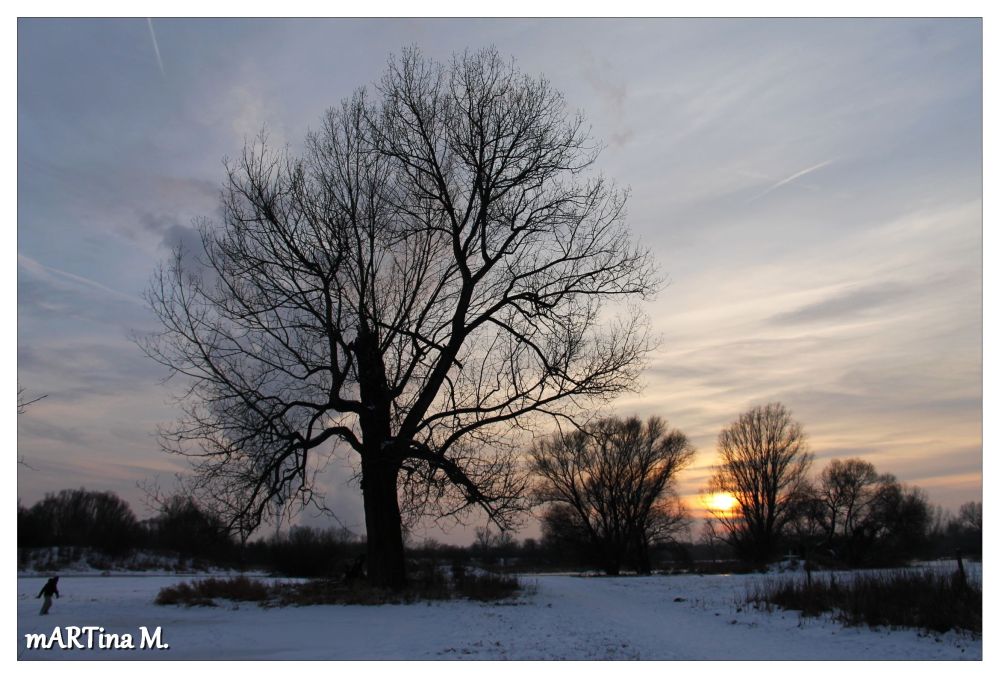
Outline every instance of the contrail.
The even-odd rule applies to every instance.
[[[776,183],[766,189],[748,200],[747,202],[751,202],[758,199],[771,192],[801,177],[824,167],[830,164],[833,160],[828,160],[815,165],[795,173]]]
[[[161,76],[165,76],[163,64],[160,53],[157,40],[151,18],[147,18],[147,21],[151,37],[154,50],[161,75]]]
[[[19,252],[17,252],[17,265],[21,268],[28,271],[36,276],[52,281],[67,282],[123,300],[136,304],[145,305],[144,300],[108,287],[91,279],[45,265]]]

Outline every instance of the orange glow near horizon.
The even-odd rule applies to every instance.
[[[707,504],[710,509],[717,511],[729,511],[735,507],[737,503],[737,499],[731,494],[723,492],[718,493],[714,493],[707,498]]]

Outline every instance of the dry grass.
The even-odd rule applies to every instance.
[[[928,570],[891,570],[882,572],[856,574],[851,578],[814,575],[811,582],[799,577],[773,580],[758,585],[747,595],[747,602],[771,611],[772,606],[799,611],[805,616],[816,616],[831,611],[836,619],[848,625],[858,625],[918,628],[940,632],[955,630],[982,632],[982,591],[980,583],[967,581],[957,573],[941,573]]]

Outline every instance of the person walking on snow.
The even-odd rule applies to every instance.
[[[39,615],[47,615],[52,603],[52,596],[59,597],[59,593],[57,588],[58,576],[50,578],[41,590],[36,598],[44,596],[44,601]]]

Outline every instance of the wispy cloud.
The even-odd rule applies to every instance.
[[[88,278],[45,265],[19,252],[17,256],[18,267],[40,278],[56,283],[60,283],[64,286],[69,285],[81,288],[120,300],[143,306],[144,302],[141,298],[115,290]]]
[[[890,304],[898,302],[908,297],[911,291],[908,287],[895,283],[888,282],[843,290],[831,296],[793,310],[771,316],[770,322],[780,324],[792,324],[818,321],[827,322],[841,318],[853,316],[883,308]]]
[[[161,76],[165,75],[164,68],[155,32],[151,18],[147,18],[147,22],[152,42],[153,47]]]
[[[753,202],[774,191],[781,187],[786,185],[802,177],[818,170],[831,164],[834,161],[831,159],[817,164],[797,172],[775,183],[751,198],[747,202]]]

